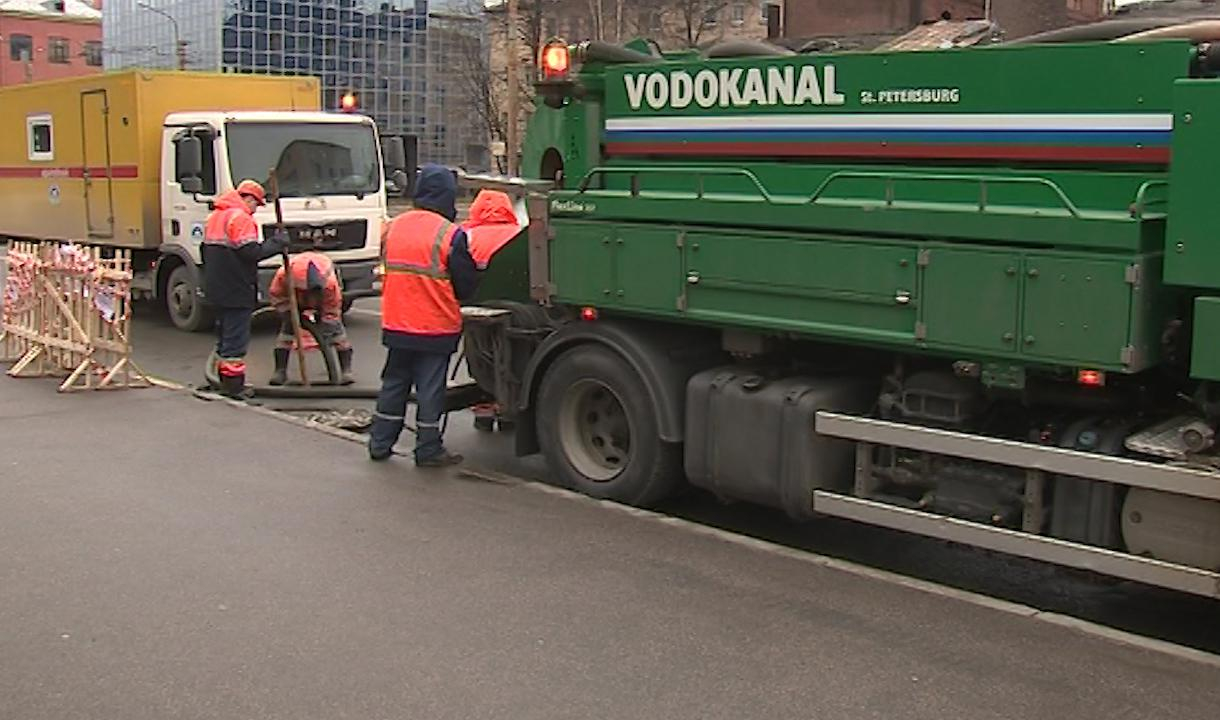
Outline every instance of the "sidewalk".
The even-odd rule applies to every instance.
[[[1220,670],[1006,613],[736,545],[663,522],[536,490],[416,471],[405,458],[373,465],[359,445],[245,410],[158,389],[58,396],[51,381],[0,378],[0,718],[11,720],[325,719],[745,718],[978,720],[984,718],[1213,718],[1220,703]]]

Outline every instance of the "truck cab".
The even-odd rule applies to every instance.
[[[150,291],[164,298],[170,318],[178,328],[193,332],[210,327],[211,315],[202,281],[200,248],[213,200],[245,179],[254,179],[269,189],[268,205],[254,214],[264,238],[274,232],[276,220],[268,183],[272,169],[276,173],[285,227],[291,239],[290,253],[318,247],[333,258],[345,291],[345,310],[356,296],[375,294],[374,285],[380,254],[380,230],[387,217],[386,176],[377,129],[371,118],[357,115],[319,112],[178,112],[166,116],[161,138],[160,226],[161,244]],[[265,260],[260,267],[260,298],[265,298],[272,276],[282,261],[278,257]]]

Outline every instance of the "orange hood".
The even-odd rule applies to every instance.
[[[469,250],[479,269],[484,269],[494,255],[521,232],[510,197],[505,192],[491,190],[481,190],[470,207],[469,217],[464,227],[467,234]]]
[[[215,209],[220,210],[226,210],[234,208],[239,208],[244,211],[249,212],[244,200],[236,190],[229,190],[219,196],[214,202]]]

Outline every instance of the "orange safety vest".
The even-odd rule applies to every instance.
[[[438,214],[422,210],[412,210],[393,220],[386,237],[384,249],[385,265],[382,294],[382,326],[386,330],[411,334],[435,336],[461,333],[462,327],[461,307],[455,295],[448,271],[448,261],[452,242],[459,228]]]

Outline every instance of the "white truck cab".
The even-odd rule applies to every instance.
[[[212,322],[202,281],[200,246],[212,201],[245,179],[257,180],[268,190],[268,205],[256,211],[255,219],[266,238],[275,230],[276,218],[268,181],[271,171],[275,171],[285,226],[291,240],[290,253],[317,247],[333,258],[343,283],[346,309],[355,297],[374,294],[375,271],[379,263],[381,229],[388,216],[384,162],[376,126],[369,117],[337,113],[248,111],[244,112],[186,112],[167,115],[162,133],[160,198],[162,241],[152,291],[164,297],[172,322],[182,330],[205,330]],[[277,257],[263,261],[260,270],[260,298],[265,299],[268,285],[281,260]],[[387,145],[387,155],[401,155],[401,139],[396,151]],[[401,159],[390,157],[390,167],[401,167]]]

